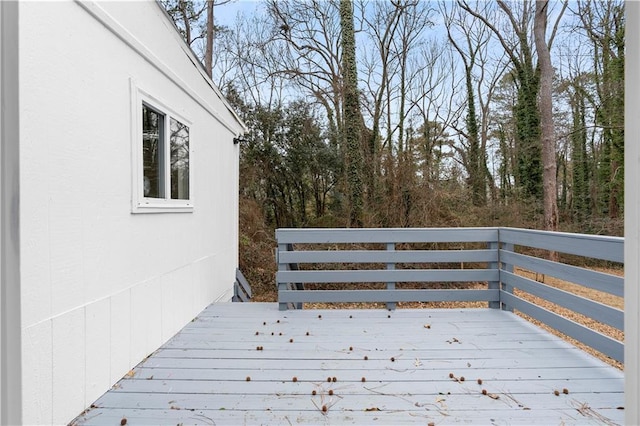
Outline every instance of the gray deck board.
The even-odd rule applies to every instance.
[[[78,425],[117,424],[124,417],[130,425],[193,424],[428,424],[622,424],[624,419],[624,374],[509,312],[490,309],[449,310],[321,310],[279,311],[277,303],[212,304],[161,348],[145,360],[75,420]],[[497,399],[482,395],[483,388]],[[466,380],[450,379],[449,373]]]

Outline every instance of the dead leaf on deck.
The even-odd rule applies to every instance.
[[[369,408],[366,408],[365,410],[366,412],[381,411],[378,407],[373,407]]]
[[[126,377],[130,377],[128,378],[134,377],[136,373],[135,372],[134,370],[130,370],[125,376]]]

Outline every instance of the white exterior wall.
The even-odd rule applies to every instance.
[[[230,299],[237,260],[237,199],[238,149],[231,139],[243,130],[192,62],[174,28],[156,2],[105,2],[100,4],[67,2],[20,2],[21,257],[23,384],[23,423],[28,424],[66,424],[146,356],[162,344],[215,299]],[[190,120],[193,213],[132,214],[132,83]]]
[[[640,425],[640,315],[638,311],[640,304],[640,225],[640,197],[637,186],[640,181],[640,142],[637,137],[640,133],[640,121],[637,116],[640,109],[640,79],[638,75],[640,68],[640,3],[628,1],[624,4],[626,9],[625,104],[625,267],[625,423],[629,425]]]

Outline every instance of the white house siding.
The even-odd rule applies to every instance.
[[[156,2],[106,2],[102,3],[48,2],[20,2],[20,114],[21,244],[23,423],[28,424],[67,423],[212,301],[230,298],[237,260],[237,147],[231,139],[242,130],[192,60],[169,20]],[[190,120],[193,213],[132,214],[132,83]]]

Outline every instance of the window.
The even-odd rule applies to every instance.
[[[193,210],[191,190],[190,143],[190,123],[171,111],[160,102],[136,89],[137,96],[132,105],[135,112],[136,130],[134,148],[135,169],[133,187],[133,213],[154,212],[188,212]]]

